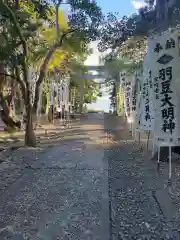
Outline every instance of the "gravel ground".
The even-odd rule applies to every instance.
[[[104,135],[103,129],[104,123],[103,117],[84,121],[79,130],[72,134],[72,138],[64,141],[57,141],[48,148],[36,149],[19,149],[10,157],[3,162],[1,166],[2,170],[0,174],[1,182],[6,182],[5,190],[1,192],[0,201],[0,240],[71,240],[102,240],[109,239],[108,185],[107,162],[104,161],[104,151],[103,147],[97,143],[99,138]]]
[[[25,169],[27,169],[33,164],[36,162],[39,162],[43,155],[50,151],[48,150],[53,146],[58,146],[65,141],[67,141],[67,137],[72,135],[73,133],[77,138],[76,134],[80,132],[79,129],[79,122],[77,122],[76,126],[75,124],[69,128],[60,131],[58,130],[55,134],[54,129],[50,131],[51,132],[46,135],[42,135],[40,141],[38,138],[38,147],[36,148],[32,148],[23,147],[22,148],[23,144],[16,145],[21,147],[16,149],[12,151],[11,147],[15,145],[11,144],[9,144],[10,149],[8,149],[2,152],[0,152],[0,197],[4,192],[5,190],[21,177],[24,173]],[[66,138],[63,137],[66,135]]]
[[[114,117],[105,116],[105,128],[112,132],[113,137],[111,137],[117,141],[105,150],[105,156],[108,160],[109,197],[110,219],[111,239],[124,240],[142,240],[140,239],[165,240],[171,239],[174,240],[180,240],[179,215],[180,204],[179,192],[180,186],[178,172],[180,172],[178,164],[173,164],[173,185],[168,188],[167,176],[168,178],[168,167],[167,163],[162,163],[160,174],[157,173],[157,167],[155,163],[148,160],[150,156],[151,152],[139,147],[138,144],[133,141],[124,141],[127,140],[132,140],[132,138],[127,130],[127,126],[121,121]]]
[[[173,163],[173,172],[172,185],[168,186],[168,166],[166,162],[161,163],[159,174],[156,163],[148,160],[151,155],[151,150],[146,150],[144,144],[140,147],[135,143],[122,119],[113,116],[105,115],[105,117],[95,114],[78,125],[78,129],[68,129],[66,139],[60,141],[61,135],[54,135],[49,139],[44,137],[42,145],[35,149],[20,148],[15,151],[0,164],[0,240],[55,240],[59,239],[68,240],[107,240],[149,240],[158,240],[180,240],[180,165],[177,161]]]

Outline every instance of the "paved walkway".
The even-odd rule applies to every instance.
[[[173,164],[173,184],[170,189],[167,184],[167,164],[162,162],[160,172],[157,174],[156,163],[147,161],[151,153],[140,147],[133,140],[122,120],[113,116],[96,114],[89,114],[89,118],[66,132],[66,137],[60,140],[61,136],[57,134],[52,136],[50,140],[44,139],[37,149],[19,149],[0,164],[0,240],[10,239],[15,240],[54,240],[58,239],[69,240],[134,240],[148,239],[157,240],[180,239],[180,210],[180,197],[179,164]]]

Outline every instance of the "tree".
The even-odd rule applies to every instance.
[[[134,36],[132,37],[131,37],[123,43],[121,47],[119,49],[118,55],[124,59],[129,59],[129,61],[138,65],[138,64],[142,64],[142,63],[147,52],[147,39],[146,37],[138,36]]]
[[[180,21],[180,1],[176,0],[166,1],[168,0],[156,0],[156,6],[154,0],[146,0],[147,6],[141,9],[138,14],[134,14],[129,17],[125,16],[121,18],[118,14],[110,13],[107,16],[104,21],[104,23],[101,29],[101,37],[99,45],[99,51],[105,51],[108,49],[112,49],[112,55],[117,51],[118,53],[120,47],[128,40],[132,37],[141,37],[142,40],[147,38],[151,34],[156,32],[163,31],[169,27],[176,26]]]
[[[157,0],[155,5],[155,0],[145,0],[146,4],[147,4],[144,8],[140,9],[139,13],[131,15],[130,17],[124,16],[121,19],[118,14],[109,13],[104,21],[104,23],[101,29],[101,38],[98,46],[99,50],[103,52],[109,49],[111,49],[110,53],[107,57],[113,65],[114,59],[118,57],[125,59],[131,59],[135,63],[136,67],[142,65],[143,60],[146,53],[147,45],[147,39],[150,34],[157,31],[166,29],[170,25],[172,26],[178,24],[180,19],[179,16],[180,8],[180,4],[178,0],[169,1],[163,0]],[[113,81],[111,79],[111,85],[115,86]],[[110,68],[114,70],[114,68]]]
[[[158,33],[168,29],[168,27],[175,27],[179,24],[180,20],[180,1],[176,0],[169,0],[171,1],[163,0],[155,0],[157,1],[150,0],[146,0],[147,6],[141,9],[138,14],[135,14],[129,17],[124,16],[121,20],[117,15],[111,13],[104,22],[104,26],[102,28],[102,37],[99,46],[100,50],[104,51],[109,48],[113,49],[112,50],[112,55],[118,53],[120,48],[121,51],[123,47],[127,43],[132,40],[135,44],[134,38],[140,38],[145,43],[146,39],[152,34]],[[171,150],[177,152],[175,153],[180,153],[180,147],[176,147]],[[164,148],[162,149],[165,157],[168,153],[168,149]],[[134,50],[134,44],[133,45],[131,51]],[[157,158],[157,152],[154,157]]]
[[[67,29],[61,29],[59,22],[59,7],[62,1],[58,1],[55,6],[56,12],[56,28],[57,38],[51,46],[44,45],[45,53],[38,75],[38,80],[36,81],[34,102],[32,106],[30,99],[32,94],[28,77],[29,77],[29,67],[31,63],[31,56],[40,54],[37,47],[37,43],[39,39],[37,35],[39,29],[45,21],[48,23],[50,22],[48,16],[53,14],[53,6],[44,1],[40,5],[39,1],[30,1],[24,4],[26,8],[20,8],[18,2],[9,0],[8,1],[0,0],[0,14],[2,22],[6,24],[5,35],[10,37],[12,40],[10,47],[10,51],[6,52],[3,48],[4,60],[8,61],[12,64],[16,74],[15,80],[20,84],[24,99],[26,109],[27,117],[25,140],[26,145],[34,146],[36,145],[35,136],[32,125],[33,119],[33,113],[36,115],[39,98],[39,88],[45,77],[48,65],[53,55],[57,49],[62,49],[65,43],[72,40],[74,42],[80,40],[86,44],[92,40],[95,40],[98,35],[98,28],[102,19],[102,14],[100,9],[94,1],[87,0],[82,3],[69,0],[67,3],[69,4],[72,10],[69,20]],[[29,8],[34,13],[33,15],[29,13]]]

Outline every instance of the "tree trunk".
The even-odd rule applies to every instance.
[[[52,104],[49,108],[48,115],[48,121],[51,122],[53,121],[54,117],[54,107]]]
[[[32,147],[36,147],[36,138],[33,125],[34,118],[34,114],[36,117],[36,113],[34,111],[31,101],[31,94],[32,94],[29,83],[28,84],[28,80],[26,83],[26,91],[24,92],[25,100],[26,118],[25,138],[25,145],[28,146]]]
[[[26,111],[27,115],[26,124],[25,139],[25,145],[28,146],[32,147],[36,147],[36,138],[35,133],[33,127],[33,111],[31,103],[27,103],[29,104],[26,107]]]
[[[3,89],[5,85],[7,82],[7,80],[5,76],[1,75],[0,78],[0,106],[2,107],[1,114],[1,118],[4,123],[7,127],[7,129],[12,130],[12,129],[21,128],[21,122],[19,121],[14,121],[13,119],[10,115],[10,107],[12,99],[12,95],[8,96],[4,96],[3,91]],[[1,73],[5,73],[5,67],[1,62],[0,64],[0,71]]]
[[[2,108],[1,113],[1,118],[4,123],[7,127],[7,129],[16,129],[16,128],[20,129],[21,127],[21,122],[19,121],[14,121],[12,117],[10,115],[10,108],[8,104],[8,98],[6,101],[6,99],[3,95],[1,91],[0,93],[0,104]],[[10,97],[11,99],[11,96],[7,96]]]

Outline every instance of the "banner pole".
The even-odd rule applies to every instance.
[[[169,146],[169,181],[171,181],[172,175],[172,159],[171,146]]]
[[[141,134],[139,130],[138,139],[138,143],[140,146],[141,138]]]
[[[158,173],[160,169],[160,146],[158,144],[158,155],[157,168]]]
[[[149,148],[149,144],[150,134],[151,131],[149,129],[148,133],[147,142],[147,150]]]

